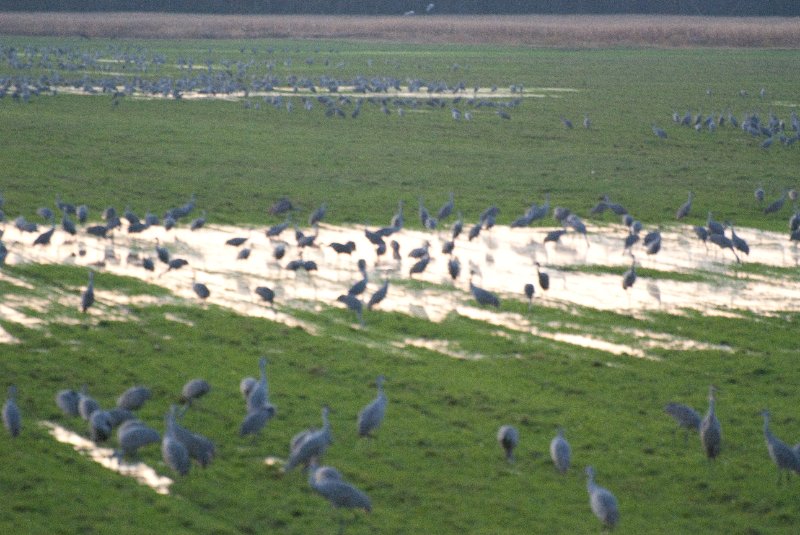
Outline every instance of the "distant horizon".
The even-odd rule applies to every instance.
[[[794,17],[723,17],[626,15],[470,15],[427,17],[331,15],[227,15],[138,12],[94,13],[55,13],[6,12],[0,19],[0,33],[6,36],[72,36],[90,39],[101,38],[158,39],[168,38],[263,39],[286,38],[309,39],[337,39],[415,43],[496,44],[550,47],[578,47],[637,46],[674,48],[697,47],[739,47],[796,49],[800,44],[800,25]]]

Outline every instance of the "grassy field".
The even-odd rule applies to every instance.
[[[43,324],[29,328],[0,315],[0,325],[20,342],[0,345],[0,377],[17,385],[25,422],[21,437],[0,439],[0,485],[7,491],[0,532],[101,533],[335,533],[337,516],[298,471],[284,476],[262,462],[267,455],[285,457],[292,434],[319,423],[320,406],[329,404],[335,441],[324,459],[371,496],[374,510],[349,524],[346,533],[595,533],[601,528],[589,510],[582,467],[594,465],[599,483],[613,491],[621,504],[620,533],[791,533],[800,520],[797,482],[779,485],[764,443],[759,410],[770,408],[774,433],[792,445],[800,436],[796,415],[797,314],[719,316],[650,314],[635,317],[575,307],[536,307],[531,320],[542,330],[589,334],[612,331],[619,343],[638,347],[644,332],[705,343],[701,349],[649,349],[655,360],[638,359],[569,345],[453,314],[440,324],[396,313],[373,313],[368,329],[353,329],[350,311],[317,305],[290,311],[316,332],[165,297],[162,288],[100,272],[96,286],[132,297],[125,305],[101,300],[87,318],[75,310],[87,273],[79,267],[21,265],[2,267],[0,296]],[[178,76],[177,58],[255,61],[252,73],[305,77],[389,76],[465,82],[483,87],[571,88],[525,99],[506,122],[489,109],[475,109],[473,121],[453,121],[448,108],[386,115],[367,103],[359,119],[327,118],[322,110],[247,108],[240,102],[126,98],[116,107],[109,96],[40,96],[26,104],[7,97],[0,101],[4,209],[8,218],[34,216],[37,206],[52,206],[54,195],[89,206],[94,220],[108,204],[158,213],[186,201],[193,191],[211,222],[263,226],[281,221],[266,211],[283,194],[301,206],[301,222],[312,208],[326,201],[330,223],[387,225],[399,199],[407,201],[409,226],[416,226],[416,199],[423,196],[434,211],[454,190],[458,209],[471,221],[491,203],[500,207],[499,224],[507,224],[549,191],[554,205],[569,206],[584,217],[599,195],[608,194],[649,225],[668,224],[690,189],[697,193],[691,223],[702,223],[708,210],[739,225],[785,231],[790,209],[764,216],[752,195],[761,184],[770,199],[797,185],[798,145],[760,148],[760,140],[731,127],[701,133],[672,124],[672,112],[777,115],[787,120],[796,103],[796,52],[749,49],[650,49],[550,50],[503,46],[433,46],[296,40],[144,41],[1,37],[3,50],[55,46],[164,55],[165,63],[137,76]],[[58,389],[85,385],[104,406],[132,384],[148,384],[154,395],[139,415],[157,429],[185,380],[205,376],[213,391],[186,414],[185,425],[214,439],[219,455],[206,471],[195,467],[163,496],[103,469],[50,438],[36,422],[46,418],[83,432],[86,423],[61,416],[52,399]],[[717,411],[723,427],[723,453],[714,463],[704,459],[696,434],[685,444],[662,409],[666,401],[682,401],[704,412],[708,384],[719,386]],[[279,413],[256,441],[235,436],[245,409],[237,388],[241,377],[257,374],[257,359],[268,354],[270,393]],[[374,397],[374,378],[385,373],[390,403],[386,421],[374,442],[356,439],[357,410]],[[561,424],[573,448],[574,468],[563,478],[552,468],[546,448]],[[494,434],[504,422],[518,426],[522,439],[515,466],[506,465]],[[478,359],[455,359],[404,343],[408,339],[438,342]],[[156,447],[141,456],[161,473],[170,475]],[[507,299],[501,311],[526,315],[527,303]],[[594,128],[563,128],[561,115],[578,124],[586,112]],[[141,294],[154,295],[164,304],[135,304]],[[653,122],[667,130],[666,141],[652,135]],[[25,74],[35,78],[47,72],[33,67]]]

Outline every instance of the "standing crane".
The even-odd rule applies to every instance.
[[[377,430],[380,426],[384,418],[388,400],[383,389],[383,384],[385,380],[385,376],[381,375],[376,378],[377,390],[377,395],[375,399],[367,405],[359,412],[357,423],[359,437],[371,436],[372,432]]]
[[[717,457],[721,450],[721,444],[722,440],[720,423],[715,414],[715,395],[716,389],[712,384],[709,388],[709,406],[706,414],[701,422],[699,430],[700,434],[701,442],[708,458],[713,459]]]

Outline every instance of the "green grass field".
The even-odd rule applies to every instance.
[[[763,440],[760,409],[772,410],[772,431],[791,445],[800,438],[800,421],[796,416],[798,314],[720,316],[649,314],[634,317],[575,307],[536,307],[530,320],[543,331],[585,334],[613,332],[617,342],[638,348],[645,332],[708,344],[699,350],[647,349],[655,360],[609,355],[452,314],[440,324],[397,313],[372,313],[368,329],[354,329],[349,311],[325,306],[290,311],[317,333],[174,298],[157,305],[98,303],[89,318],[76,311],[86,269],[77,267],[20,265],[1,268],[0,304],[29,300],[24,312],[43,321],[31,328],[0,315],[0,326],[20,342],[0,345],[0,378],[17,386],[25,426],[19,438],[0,437],[0,484],[6,496],[0,531],[11,533],[336,533],[338,517],[298,471],[284,475],[262,463],[266,456],[286,457],[290,438],[301,429],[319,425],[320,406],[330,404],[334,441],[324,459],[371,496],[374,511],[348,524],[346,533],[596,533],[602,528],[589,509],[583,467],[590,464],[620,502],[620,533],[792,533],[800,520],[797,482],[779,484]],[[1,47],[51,46],[144,50],[165,55],[166,66],[143,76],[178,76],[171,65],[183,57],[241,60],[240,47],[258,47],[257,62],[274,62],[275,76],[394,76],[503,87],[576,89],[525,100],[505,122],[488,109],[475,109],[473,121],[452,121],[448,108],[387,116],[367,103],[359,119],[326,118],[322,110],[246,109],[241,102],[125,99],[114,107],[109,96],[40,96],[25,104],[7,97],[0,101],[4,209],[8,220],[54,202],[54,196],[89,205],[94,220],[106,205],[160,213],[187,200],[192,192],[211,222],[265,226],[281,221],[266,211],[283,194],[299,204],[302,216],[325,201],[330,223],[386,225],[401,198],[408,204],[407,224],[417,227],[416,199],[423,196],[434,211],[454,190],[458,208],[470,222],[491,203],[500,207],[499,224],[507,224],[550,191],[552,204],[570,207],[585,217],[599,195],[608,194],[649,225],[669,224],[689,189],[697,193],[690,223],[704,223],[707,210],[740,226],[785,231],[790,210],[764,216],[752,195],[761,184],[770,199],[797,185],[798,145],[760,148],[761,140],[729,127],[702,133],[672,125],[672,112],[777,115],[787,121],[796,104],[797,52],[732,49],[674,50],[629,49],[575,50],[375,44],[324,41],[87,41],[1,37]],[[104,406],[133,384],[148,384],[154,394],[139,415],[156,429],[186,380],[205,376],[213,391],[186,414],[185,425],[214,439],[219,455],[205,471],[196,466],[164,496],[102,468],[49,437],[36,421],[49,419],[83,433],[86,423],[61,416],[52,399],[57,390],[85,385]],[[685,402],[704,412],[709,384],[719,386],[717,412],[723,427],[723,452],[714,463],[705,459],[695,434],[686,445],[662,407],[669,401]],[[245,408],[237,388],[241,377],[257,374],[258,356],[269,355],[270,396],[279,413],[256,441],[236,436]],[[356,439],[356,412],[374,397],[374,378],[385,373],[389,412],[376,441]],[[549,461],[548,444],[560,424],[573,448],[573,468],[562,478]],[[95,284],[129,296],[165,294],[160,287],[100,272]],[[516,425],[522,434],[516,465],[507,465],[494,435],[504,422]],[[435,351],[402,345],[407,338],[439,342],[480,359],[454,359]],[[156,446],[142,449],[142,460],[171,477]],[[578,125],[586,112],[594,128],[565,130],[558,118],[565,115]],[[502,312],[527,314],[527,303],[505,299]],[[668,131],[666,141],[652,135],[653,122]]]

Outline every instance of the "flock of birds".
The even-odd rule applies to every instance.
[[[140,420],[135,413],[152,397],[151,389],[140,385],[130,387],[117,397],[116,407],[105,409],[88,394],[86,385],[79,391],[68,389],[57,391],[54,402],[66,417],[86,420],[90,439],[99,444],[110,440],[116,427],[118,448],[112,455],[121,461],[138,459],[138,452],[142,448],[160,443],[163,462],[180,477],[189,474],[193,461],[205,469],[216,456],[216,447],[210,439],[181,425],[180,420],[193,403],[209,393],[211,386],[203,379],[192,379],[183,386],[179,399],[182,405],[172,404],[166,412],[163,435]],[[301,430],[291,438],[287,457],[281,470],[286,473],[301,465],[307,470],[309,486],[323,497],[335,508],[372,510],[372,501],[366,493],[348,481],[333,467],[320,464],[326,451],[333,441],[328,406],[321,409],[322,427]],[[686,442],[691,431],[698,432],[704,453],[710,461],[718,457],[722,450],[722,427],[716,415],[716,389],[713,385],[709,387],[708,408],[704,417],[688,405],[670,401],[663,410],[676,421],[677,429],[684,429]],[[266,370],[267,358],[261,357],[259,361],[260,378],[246,377],[241,380],[239,389],[245,400],[246,413],[239,429],[239,436],[257,435],[278,412],[270,401]],[[590,508],[606,529],[614,529],[620,516],[617,500],[612,492],[596,483],[594,469],[589,465],[585,469]],[[773,435],[769,427],[769,411],[763,410],[763,432],[769,455],[778,469],[778,484],[782,481],[784,473],[800,472],[800,444],[791,447]],[[383,388],[385,377],[377,376],[377,396],[359,411],[356,420],[356,429],[359,437],[373,437],[385,419],[388,400]],[[549,452],[555,469],[562,475],[569,471],[572,461],[572,450],[562,427],[550,443]],[[2,408],[2,417],[5,428],[12,437],[18,436],[22,428],[22,415],[16,402],[17,388],[13,385],[8,388],[8,397]],[[515,463],[514,451],[520,443],[520,433],[514,426],[506,424],[497,429],[497,441],[509,463]],[[343,517],[340,528],[344,529]]]
[[[86,385],[80,390],[66,389],[57,391],[54,402],[66,417],[84,419],[88,424],[88,436],[97,444],[109,441],[115,428],[118,446],[112,455],[121,461],[125,459],[136,460],[141,448],[160,443],[163,462],[178,475],[187,476],[194,461],[205,469],[216,457],[216,448],[210,438],[181,426],[180,421],[191,405],[210,392],[211,386],[206,380],[197,378],[187,382],[183,387],[179,398],[182,405],[172,404],[165,415],[163,435],[139,419],[135,413],[152,397],[152,390],[142,385],[132,386],[119,395],[113,408],[103,408],[87,391]],[[320,465],[323,455],[332,441],[331,425],[328,419],[328,407],[322,407],[322,427],[303,430],[292,437],[287,458],[282,469],[287,473],[299,465],[308,469],[308,481],[311,488],[328,500],[333,507],[371,510],[371,500],[365,493],[349,482],[333,467]],[[257,435],[277,413],[276,407],[270,402],[266,371],[267,359],[262,356],[259,361],[260,378],[244,377],[238,386],[245,400],[246,412],[239,429],[239,436]],[[358,413],[356,425],[359,437],[372,437],[383,421],[388,401],[383,389],[384,377],[380,375],[376,380],[377,396]],[[4,426],[12,437],[18,436],[22,428],[22,416],[16,401],[17,387],[12,385],[1,411]]]
[[[21,215],[12,221],[14,226],[21,234],[35,234],[30,247],[48,247],[58,226],[65,234],[65,240],[73,239],[81,233],[112,241],[115,233],[139,234],[152,227],[161,226],[168,232],[188,218],[188,228],[193,231],[203,228],[207,220],[207,212],[190,218],[197,205],[194,193],[188,202],[167,210],[161,218],[149,211],[142,219],[128,207],[121,216],[112,205],[102,211],[103,223],[91,224],[88,206],[69,203],[56,196],[55,210],[43,205],[35,211],[50,226],[44,231],[39,224]],[[302,257],[306,249],[325,247],[319,238],[319,224],[328,214],[328,206],[324,203],[310,213],[307,224],[313,231],[303,230],[292,220],[298,208],[286,197],[275,202],[269,210],[271,215],[286,218],[263,231],[273,246],[273,260],[286,271],[311,273],[319,269],[318,262]],[[622,205],[604,195],[589,211],[590,217],[601,217],[607,211],[621,218],[625,233],[621,240],[621,251],[631,256],[631,267],[623,273],[621,283],[624,291],[633,287],[637,279],[635,254],[656,255],[662,250],[661,227],[649,230]],[[589,244],[586,224],[578,214],[562,206],[551,207],[549,192],[542,204],[532,203],[526,211],[510,223],[510,228],[524,228],[551,215],[561,227],[547,232],[542,243],[558,242],[567,234],[581,236]],[[449,228],[449,239],[443,240],[441,253],[447,257],[448,273],[454,282],[462,273],[457,244],[465,238],[470,243],[496,224],[500,209],[493,205],[481,212],[474,224],[465,223],[461,211]],[[694,236],[708,246],[708,242],[732,254],[736,262],[741,262],[740,254],[749,255],[751,247],[736,231],[732,222],[715,220],[709,210],[705,225],[693,225]],[[390,282],[387,277],[366,301],[361,299],[368,288],[369,278],[366,261],[360,258],[357,263],[358,279],[336,299],[356,314],[359,324],[364,325],[364,310],[372,310],[387,297]],[[364,227],[364,237],[375,249],[376,263],[391,250],[392,259],[399,265],[403,258],[398,240],[390,238],[405,226],[405,203],[401,200],[388,225],[376,228]],[[789,241],[800,241],[800,213],[797,190],[786,188],[780,197],[765,205],[765,192],[761,186],[754,191],[755,200],[766,215],[782,211],[789,200],[795,207],[788,223]],[[156,237],[153,254],[131,252],[129,258],[146,270],[155,272],[158,264],[165,266],[162,274],[189,266],[189,260],[174,254]],[[439,232],[455,213],[455,199],[453,193],[434,215],[419,199],[419,224],[427,230]],[[405,255],[413,262],[407,272],[410,278],[425,271],[435,255],[428,240]],[[500,296],[473,283],[473,275],[480,275],[480,269],[471,263],[469,271],[469,290],[476,301],[483,306],[500,307]],[[238,236],[227,240],[224,245],[238,248],[236,259],[246,261],[252,249],[247,246],[248,236]],[[339,256],[351,257],[356,249],[355,241],[350,240],[343,243],[333,242],[326,244]],[[94,271],[90,268],[88,285],[82,297],[81,309],[84,313],[94,302]],[[264,302],[273,307],[276,293],[269,285],[258,285],[253,292]],[[687,200],[676,210],[675,217],[679,222],[691,214],[695,195],[690,191]],[[192,282],[192,290],[201,299],[209,299],[211,292],[207,285],[196,280],[196,270]],[[535,262],[537,281],[542,292],[549,289],[549,274]],[[293,249],[290,243],[280,237],[293,226],[296,257],[280,264]],[[530,281],[520,289],[531,308],[537,285]],[[4,231],[0,229],[0,266],[11,250],[2,240]],[[5,222],[5,200],[0,193],[0,222]],[[24,250],[27,245],[18,241],[10,245]],[[104,253],[114,258],[113,246]],[[94,267],[103,267],[103,260]]]
[[[309,111],[320,105],[327,117],[358,118],[365,103],[385,114],[404,115],[407,110],[427,110],[449,109],[454,120],[471,120],[476,109],[493,110],[500,119],[510,119],[512,110],[522,103],[523,84],[513,84],[501,92],[495,83],[486,91],[463,80],[452,82],[419,78],[399,79],[393,76],[359,76],[344,78],[329,74],[303,76],[295,74],[280,76],[274,73],[281,68],[291,71],[316,68],[318,62],[327,68],[341,69],[346,66],[343,61],[331,63],[332,49],[324,59],[315,57],[323,52],[318,49],[299,63],[293,60],[289,49],[281,50],[286,56],[283,60],[275,59],[279,51],[273,49],[241,48],[241,59],[212,59],[212,50],[203,62],[180,56],[172,66],[162,54],[149,54],[141,49],[130,50],[112,47],[106,50],[88,50],[48,46],[16,48],[0,46],[0,65],[22,74],[0,76],[0,99],[8,95],[15,100],[29,103],[33,97],[56,94],[60,91],[75,91],[85,94],[110,96],[113,107],[119,106],[126,97],[137,96],[168,98],[178,100],[190,95],[209,96],[242,96],[244,108],[255,110],[268,107],[291,112],[298,107]],[[36,70],[45,71],[38,77],[32,77],[30,73]],[[366,66],[371,70],[375,62],[369,59]],[[461,67],[453,65],[452,70],[457,71]],[[127,76],[116,71],[131,72]],[[91,77],[88,72],[99,73]]]
[[[141,422],[134,413],[152,395],[147,387],[135,386],[120,395],[114,408],[104,409],[83,390],[63,390],[56,395],[56,402],[66,415],[88,421],[90,437],[98,443],[110,439],[116,427],[119,446],[115,456],[134,459],[139,448],[160,442],[164,462],[178,474],[187,475],[193,461],[204,467],[213,460],[216,450],[211,440],[180,425],[180,420],[193,403],[211,390],[206,380],[194,379],[185,384],[181,394],[182,407],[173,404],[166,413],[163,434]],[[56,197],[57,212],[42,206],[36,213],[49,222],[50,228],[40,233],[37,225],[20,216],[12,223],[22,232],[38,233],[30,247],[48,246],[56,228],[55,215],[60,212],[62,232],[75,235],[81,225],[85,233],[106,238],[123,229],[122,220],[127,221],[127,233],[138,233],[156,224],[172,229],[195,211],[195,195],[187,202],[167,211],[161,219],[149,213],[142,221],[128,209],[121,219],[111,206],[103,212],[103,224],[89,225],[87,207],[71,205]],[[332,437],[327,407],[322,409],[322,427],[303,430],[292,438],[284,470],[306,466],[309,485],[335,507],[371,510],[370,497],[345,479],[335,468],[319,465]],[[243,378],[239,388],[245,400],[245,410],[239,430],[240,436],[257,435],[278,412],[270,401],[266,372],[267,359],[259,360],[260,378]],[[664,409],[687,434],[693,430],[698,431],[705,454],[712,460],[721,453],[721,426],[715,415],[715,388],[710,387],[708,412],[703,419],[692,407],[670,402]],[[509,225],[514,228],[525,227],[551,214],[562,228],[549,232],[544,241],[557,241],[568,232],[588,238],[585,224],[577,214],[563,207],[550,208],[549,194],[543,204],[534,203]],[[465,232],[470,241],[495,225],[499,210],[492,205],[482,212],[473,226],[465,225],[462,215],[450,226],[450,239],[443,244],[443,254],[449,255],[449,271],[454,280],[460,273],[456,241]],[[596,484],[593,467],[585,468],[591,509],[605,526],[612,529],[620,518],[616,499],[610,491]],[[784,471],[800,471],[800,445],[791,448],[769,431],[769,413],[764,411],[764,434],[769,454],[779,470],[779,482]],[[715,222],[710,212],[705,227],[694,227],[697,237],[733,251],[750,252],[746,243],[735,234],[732,224]],[[391,249],[396,261],[401,258],[396,240],[386,241],[405,226],[404,204],[402,200],[388,226],[375,229],[365,228],[364,234],[380,256]],[[301,259],[303,248],[316,246],[320,223],[328,212],[325,203],[310,214],[308,221],[312,234],[295,227],[298,257],[285,265],[285,269],[314,271],[313,262]],[[620,216],[627,229],[623,247],[630,252],[637,243],[644,226],[621,205],[604,195],[591,210],[593,217],[608,212]],[[369,436],[377,430],[386,415],[387,399],[383,389],[383,377],[377,379],[378,396],[357,415],[358,436]],[[367,287],[368,274],[365,260],[356,262],[361,278],[337,299],[356,313],[363,324],[361,295]],[[419,201],[420,226],[432,230],[438,229],[456,212],[453,194],[434,215]],[[264,234],[277,240],[292,224],[291,214],[296,208],[290,200],[284,197],[272,205],[270,213],[287,219],[267,229]],[[561,428],[549,447],[555,469],[564,474],[570,467],[571,449]],[[2,414],[5,427],[13,437],[21,431],[21,415],[15,400],[16,387],[12,386]],[[147,256],[140,259],[142,267],[153,271],[156,260],[166,265],[166,271],[182,268],[189,261],[174,257],[158,242],[154,251],[157,260]],[[514,462],[514,450],[520,442],[519,431],[506,424],[499,429],[496,437],[509,462]],[[429,241],[407,255],[416,262],[409,268],[409,277],[424,271],[431,258]],[[470,277],[469,289],[478,304],[499,307],[499,296],[475,285]],[[657,254],[661,246],[660,230],[652,230],[641,239],[645,254]],[[85,313],[94,303],[94,271],[90,269],[88,283],[81,295],[80,308]],[[781,210],[787,200],[796,201],[797,191],[786,189],[779,199],[762,208],[766,214]],[[370,310],[386,297],[389,283],[386,279],[365,305]],[[353,242],[327,244],[338,254],[351,255],[356,248]],[[791,240],[799,240],[800,214],[796,207],[790,222]],[[691,191],[686,202],[675,211],[677,221],[691,214],[693,198]],[[629,289],[636,281],[635,258],[629,271],[623,275],[622,288]],[[259,286],[254,292],[271,305],[275,295],[269,287]],[[287,253],[287,242],[277,241],[273,253],[277,261]],[[206,285],[193,281],[193,289],[201,299],[211,295]],[[204,213],[188,222],[191,230],[202,228],[208,215]],[[536,265],[539,284],[544,291],[549,287],[549,276]],[[535,292],[534,283],[527,283],[522,290],[530,304]],[[242,247],[248,238],[229,239],[227,245]],[[764,191],[760,187],[753,193],[757,202],[764,204]],[[9,251],[0,240],[0,263]],[[242,248],[237,255],[245,260],[247,256]],[[4,203],[0,195],[0,220]]]
[[[740,120],[729,110],[725,113],[716,113],[705,115],[701,113],[693,114],[689,109],[682,115],[675,111],[672,116],[673,123],[683,127],[692,128],[697,132],[704,132],[715,133],[718,129],[728,125],[732,128],[737,128],[755,138],[761,138],[760,148],[769,149],[777,139],[783,146],[791,146],[800,139],[800,120],[795,109],[792,109],[788,123],[771,111],[765,121],[755,112],[746,113]],[[662,139],[668,139],[668,134],[664,129],[653,123],[652,128],[653,134]],[[766,98],[766,89],[762,88],[759,93],[760,98]],[[740,97],[748,97],[747,90],[740,90]],[[706,93],[711,94],[710,90]]]

